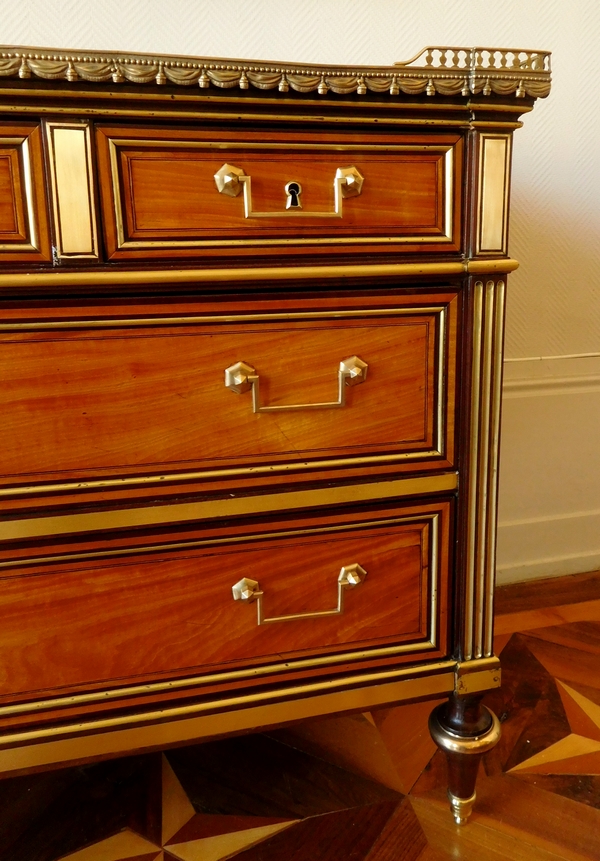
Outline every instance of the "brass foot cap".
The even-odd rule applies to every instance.
[[[465,825],[471,813],[476,799],[476,793],[467,799],[459,798],[448,791],[448,795],[454,820],[457,825]]]

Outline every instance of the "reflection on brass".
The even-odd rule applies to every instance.
[[[34,252],[39,251],[39,242],[36,217],[32,169],[31,164],[28,138],[24,136],[16,137],[0,137],[0,146],[17,146],[20,151],[22,167],[22,175],[24,195],[24,205],[26,225],[26,233],[27,239],[23,242],[14,242],[0,243],[0,251],[25,252]]]
[[[228,196],[237,197],[242,191],[243,186],[241,180],[244,175],[243,170],[227,163],[225,163],[214,175],[216,185],[219,192]]]
[[[95,210],[90,123],[45,122],[45,131],[49,154],[53,209],[58,257],[72,259],[98,259],[98,249]]]
[[[346,406],[345,391],[346,386],[354,386],[366,381],[368,365],[357,356],[352,356],[340,362],[338,373],[338,396],[336,401],[301,404],[269,405],[261,405],[260,400],[259,376],[253,367],[243,362],[238,362],[225,370],[225,386],[240,395],[252,388],[253,413],[314,409],[326,409]]]
[[[333,610],[319,611],[314,611],[270,617],[264,617],[263,600],[264,593],[260,588],[258,581],[247,578],[243,578],[232,587],[233,599],[248,603],[256,602],[257,608],[257,626],[274,622],[294,621],[302,619],[310,619],[343,614],[344,608],[344,593],[346,589],[358,586],[365,579],[367,572],[357,562],[347,566],[343,566],[338,577],[338,588],[337,605]]]
[[[334,196],[333,211],[304,211],[299,198],[303,188],[297,181],[291,181],[286,184],[284,190],[287,196],[286,204],[284,210],[264,211],[254,210],[252,200],[251,176],[244,173],[243,169],[225,163],[214,176],[218,191],[232,197],[237,197],[243,188],[245,218],[270,218],[288,216],[298,216],[316,218],[343,218],[342,203],[343,199],[360,195],[364,178],[356,167],[337,168],[333,182]],[[167,242],[152,244],[175,245],[186,244],[186,242]],[[111,153],[117,149],[115,142],[111,141]],[[126,242],[123,235],[123,244],[129,246],[136,243]],[[122,216],[118,213],[118,217],[122,228]],[[192,240],[192,244],[204,244]],[[119,141],[122,146],[126,141]],[[115,164],[115,157],[111,162]]]
[[[508,227],[508,199],[510,180],[511,137],[507,135],[489,134],[481,134],[479,141],[479,221],[477,235],[477,244],[478,252],[506,254]]]
[[[449,799],[454,820],[456,825],[464,825],[468,820],[473,809],[476,798],[476,794],[474,791],[473,795],[466,799],[458,798],[460,797],[453,795],[448,789],[448,799]]]
[[[482,274],[497,272],[508,273],[518,268],[518,261],[509,259],[469,260],[458,262],[432,263],[421,262],[417,263],[349,265],[331,265],[290,267],[262,267],[254,268],[158,270],[137,271],[112,269],[107,271],[12,273],[0,273],[0,288],[23,289],[41,287],[171,284],[196,283],[282,281],[300,281],[310,279],[331,280],[353,277],[360,278],[434,276],[460,275],[465,273]]]
[[[341,193],[343,198],[350,198],[361,194],[364,178],[355,166],[351,166],[346,168],[338,168],[336,172],[336,179],[344,180],[341,186]]]
[[[491,94],[543,97],[549,94],[551,80],[550,55],[548,51],[478,47],[462,48],[441,46],[425,48],[408,61],[389,66],[323,66],[290,64],[190,57],[110,52],[81,52],[25,47],[4,47],[0,61],[0,75],[8,77],[61,79],[70,83],[79,81],[110,82],[119,85],[130,83],[161,89],[164,85],[208,87],[249,89],[250,85],[261,90],[278,89],[283,92],[319,93],[322,98],[330,92],[337,95],[397,94],[441,96],[481,94],[485,97]]]
[[[444,696],[452,691],[453,677],[453,661],[447,661],[394,671],[385,679],[366,675],[347,680],[349,690],[334,690],[342,685],[340,681],[316,691],[311,685],[287,688],[271,695],[273,702],[261,702],[261,696],[252,695],[219,702],[218,705],[231,710],[216,713],[217,702],[189,708],[180,715],[165,714],[166,710],[149,712],[132,716],[120,726],[113,721],[101,720],[54,727],[49,734],[44,731],[21,733],[0,737],[0,772],[5,773],[64,762],[113,756],[137,750],[160,748],[199,739],[217,738],[230,734],[276,726],[289,721],[304,720],[330,713],[367,710],[419,698]],[[358,685],[366,685],[358,690],[350,686],[358,680]],[[126,726],[135,719],[140,726]],[[380,682],[369,686],[368,681]]]
[[[312,507],[318,505],[328,505],[404,496],[423,493],[451,491],[457,489],[457,472],[417,478],[406,478],[393,481],[362,484],[233,498],[155,506],[42,517],[5,520],[2,525],[1,541],[18,540],[27,538],[112,529],[168,524],[178,522],[185,522]]]

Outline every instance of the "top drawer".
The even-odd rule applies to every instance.
[[[100,126],[97,130],[98,156],[106,246],[111,259],[139,257],[226,256],[280,254],[283,248],[293,248],[295,254],[404,252],[455,251],[460,249],[460,198],[462,139],[456,135],[365,135],[295,134],[272,132],[181,130]]]

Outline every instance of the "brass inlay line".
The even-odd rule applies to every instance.
[[[237,245],[245,246],[285,245],[403,243],[452,242],[452,219],[453,203],[452,196],[454,160],[454,145],[414,144],[410,145],[378,144],[369,145],[292,143],[238,143],[226,141],[206,141],[158,139],[141,140],[122,138],[109,138],[108,143],[113,192],[113,198],[118,248],[228,247]],[[126,237],[120,190],[119,150],[127,146],[152,149],[185,149],[218,150],[224,153],[228,150],[277,151],[283,150],[286,156],[296,150],[305,151],[322,150],[333,155],[339,151],[348,151],[358,154],[362,151],[389,153],[400,152],[438,152],[444,154],[444,207],[445,221],[442,235],[367,236],[363,237],[348,236],[344,237],[276,239],[241,239],[205,240],[199,239],[133,240]],[[243,182],[245,217],[275,217],[295,214],[288,211],[269,213],[251,212],[251,179],[245,176]],[[313,218],[330,217],[341,217],[341,180],[335,180],[335,211],[331,213],[299,213]]]
[[[282,281],[301,281],[307,279],[330,280],[344,278],[443,276],[470,274],[484,274],[496,272],[508,273],[514,271],[519,265],[517,261],[509,258],[474,260],[440,263],[420,263],[311,266],[213,269],[193,269],[134,271],[129,270],[58,272],[51,270],[33,273],[0,273],[0,288],[69,287],[121,285],[180,284],[187,283],[254,282],[267,280]]]
[[[34,518],[4,520],[0,527],[0,541],[19,540],[36,537],[113,529],[131,528],[187,521],[253,514],[330,504],[338,504],[425,493],[453,491],[457,488],[457,473],[449,473],[442,475],[418,478],[407,478],[381,483],[289,492],[264,496],[255,496],[166,505]]]
[[[478,464],[480,408],[481,399],[480,388],[482,348],[483,298],[484,282],[476,281],[473,290],[473,346],[471,390],[470,448],[466,553],[462,658],[466,661],[472,659],[473,653],[476,548],[477,534],[477,503],[478,481],[477,469]]]
[[[504,330],[505,281],[499,280],[496,285],[495,328],[494,335],[494,360],[491,402],[490,435],[491,440],[489,468],[489,490],[488,519],[486,540],[487,548],[487,568],[485,580],[485,620],[483,646],[484,657],[492,656],[494,652],[493,637],[493,619],[496,547],[499,456],[499,440],[501,409],[503,361],[502,349]]]
[[[350,151],[358,153],[365,151],[382,152],[437,152],[447,154],[452,151],[455,144],[446,145],[432,144],[369,144],[356,143],[352,144],[336,143],[305,143],[294,141],[289,143],[253,141],[241,143],[234,141],[204,141],[173,139],[169,138],[159,139],[129,139],[128,138],[110,138],[109,142],[115,150],[123,146],[154,149],[160,148],[205,149],[209,150],[216,149],[220,150],[237,149],[248,151],[275,150],[283,150],[287,157],[291,151],[300,150],[322,150],[333,155],[340,151]]]
[[[344,691],[332,691],[269,704],[251,704],[227,712],[185,717],[179,720],[105,731],[101,722],[95,722],[91,735],[52,739],[32,744],[9,747],[0,752],[0,768],[4,774],[31,767],[117,755],[133,751],[179,744],[189,740],[219,737],[233,733],[279,725],[286,722],[301,720],[333,713],[357,711],[419,698],[441,696],[452,692],[454,685],[453,663],[445,662],[425,667],[426,674],[434,671],[435,675],[423,676],[414,667],[409,676],[390,682]],[[64,736],[71,734],[71,726],[62,727]]]
[[[478,464],[479,485],[477,495],[477,530],[475,562],[475,621],[473,658],[483,658],[484,616],[486,600],[487,550],[487,538],[489,511],[488,507],[489,471],[490,421],[492,377],[493,368],[495,288],[494,281],[489,280],[485,286],[481,378],[480,413]]]
[[[107,729],[151,722],[179,719],[187,716],[219,710],[224,711],[266,702],[312,695],[333,691],[337,688],[349,688],[360,685],[379,684],[427,673],[441,672],[455,669],[456,661],[442,661],[425,667],[396,669],[388,671],[362,674],[341,679],[333,679],[289,687],[273,691],[258,691],[253,693],[183,706],[178,706],[137,714],[129,714],[68,725],[54,726],[4,735],[0,735],[0,743],[4,746],[48,738],[59,737],[66,734],[73,735]],[[454,686],[454,671],[453,673],[451,691]]]
[[[197,471],[187,473],[159,474],[129,478],[85,480],[38,485],[16,486],[0,489],[0,498],[5,497],[76,491],[92,490],[110,487],[116,488],[142,486],[148,484],[161,484],[184,482],[199,479],[212,479],[239,476],[279,474],[292,471],[305,471],[329,467],[334,468],[351,465],[363,465],[385,463],[396,463],[444,456],[442,451],[434,449],[430,450],[356,458],[352,457],[327,460],[312,460],[300,463],[296,462],[263,466]]]

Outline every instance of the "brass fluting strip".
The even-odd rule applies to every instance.
[[[470,660],[473,656],[473,637],[477,527],[476,523],[478,482],[477,473],[479,446],[480,377],[480,370],[482,342],[483,292],[483,282],[478,281],[474,284],[473,293],[474,299],[473,326],[474,337],[473,344],[471,391],[470,452],[468,493],[468,517],[465,566],[464,616],[462,651],[462,660]]]
[[[53,271],[30,273],[0,273],[0,288],[72,287],[122,285],[179,284],[229,282],[249,282],[269,280],[282,281],[294,281],[310,279],[327,279],[399,276],[417,276],[480,274],[499,272],[506,273],[514,271],[519,265],[517,261],[510,258],[461,261],[457,262],[324,266],[243,268],[237,269],[194,269],[135,271],[128,270],[60,272]]]
[[[437,492],[454,491],[457,487],[457,473],[447,473],[442,475],[402,479],[386,482],[287,492],[262,496],[252,496],[156,506],[34,518],[7,520],[0,525],[0,540],[19,540],[36,537],[123,528],[128,528],[262,513],[332,504],[340,504]]]
[[[487,540],[487,564],[485,588],[486,598],[484,634],[484,658],[493,655],[493,615],[495,568],[497,521],[497,510],[499,455],[499,440],[501,405],[503,360],[502,353],[504,326],[505,281],[499,280],[496,286],[496,292],[494,347],[495,353],[491,401],[489,473]]]
[[[482,349],[478,469],[479,483],[477,495],[477,510],[475,572],[475,601],[474,640],[473,657],[482,658],[484,650],[484,618],[486,602],[486,574],[487,554],[486,550],[489,509],[488,491],[489,487],[490,415],[493,365],[495,285],[493,280],[488,280],[485,286]]]

